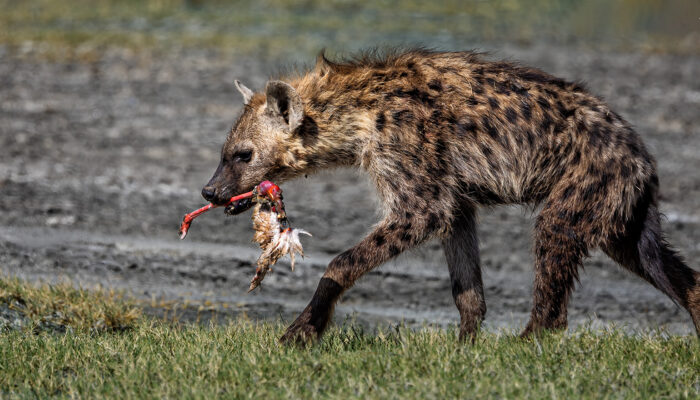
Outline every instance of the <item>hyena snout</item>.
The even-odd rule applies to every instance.
[[[203,188],[201,193],[203,198],[208,201],[210,202],[214,202],[217,192],[216,188],[208,185]]]

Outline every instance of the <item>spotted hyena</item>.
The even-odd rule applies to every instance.
[[[310,302],[282,337],[283,342],[312,340],[323,334],[338,298],[364,274],[406,250],[433,238],[440,238],[445,251],[454,300],[461,317],[460,338],[474,337],[486,312],[479,257],[475,215],[478,207],[505,204],[541,205],[534,232],[536,262],[533,307],[523,336],[545,329],[561,329],[567,326],[567,303],[583,259],[593,248],[600,248],[622,266],[634,272],[689,311],[697,331],[700,327],[700,274],[686,266],[662,236],[658,206],[658,179],[654,160],[628,123],[584,87],[517,64],[487,61],[474,52],[412,51],[363,55],[348,61],[334,62],[320,55],[313,69],[301,75],[268,82],[263,93],[255,93],[236,81],[246,107],[228,135],[217,171],[201,193],[207,200],[220,204],[233,195],[247,191],[266,178],[278,182],[332,167],[358,167],[368,172],[383,203],[384,218],[363,240],[331,261]]]

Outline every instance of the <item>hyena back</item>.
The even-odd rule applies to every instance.
[[[256,93],[236,82],[247,106],[225,142],[219,167],[203,192],[205,198],[218,204],[266,179],[279,182],[330,167],[360,167],[369,174],[383,203],[384,218],[359,244],[332,259],[310,303],[282,337],[283,341],[304,341],[320,337],[330,318],[337,299],[363,274],[404,251],[434,237],[441,238],[445,250],[455,303],[461,315],[460,338],[474,337],[486,312],[481,275],[475,215],[479,205],[526,204],[542,206],[535,225],[535,266],[534,303],[524,336],[545,329],[561,329],[567,326],[567,304],[583,258],[597,246],[624,267],[648,281],[690,312],[696,328],[700,333],[700,273],[691,270],[667,244],[661,232],[658,207],[658,181],[654,159],[625,120],[580,85],[562,80],[540,71],[510,63],[486,61],[476,53],[415,50],[381,56],[363,56],[346,62],[332,62],[321,55],[312,71],[280,81],[269,81],[264,93]]]

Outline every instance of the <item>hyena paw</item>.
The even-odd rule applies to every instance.
[[[286,331],[280,339],[280,343],[287,345],[306,345],[311,344],[317,340],[319,336],[318,332],[314,326],[304,322],[295,321]]]
[[[474,344],[480,331],[481,321],[469,321],[465,323],[462,323],[459,334],[459,341],[463,343],[468,343]]]
[[[561,332],[567,330],[567,324],[565,318],[563,321],[561,319],[554,321],[550,321],[543,323],[537,322],[530,320],[525,328],[520,335],[521,338],[530,338],[534,336],[536,337],[541,335],[546,332]]]

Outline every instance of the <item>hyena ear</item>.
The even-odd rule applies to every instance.
[[[234,83],[236,87],[242,95],[244,99],[244,104],[248,104],[253,96],[254,92],[239,81],[235,79]]]
[[[326,58],[325,53],[325,49],[322,49],[317,56],[315,65],[314,69],[317,74],[322,78],[326,76],[332,70],[332,66],[330,61]]]
[[[287,83],[280,81],[269,81],[266,87],[267,105],[269,111],[274,114],[282,117],[289,126],[291,132],[301,125],[303,118],[303,103],[301,97],[295,89]]]

